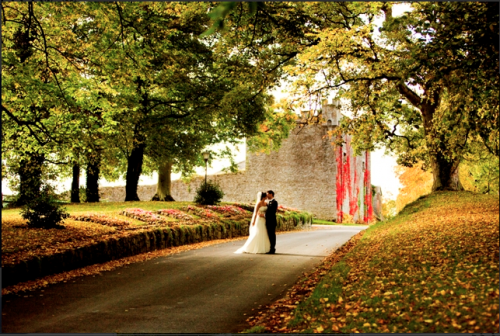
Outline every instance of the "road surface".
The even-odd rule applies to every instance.
[[[233,252],[244,244],[244,240],[220,244],[129,265],[94,276],[81,277],[67,283],[56,284],[21,296],[9,295],[2,298],[2,333],[95,333],[99,332],[142,333],[235,333],[247,327],[246,319],[261,305],[265,305],[282,297],[287,289],[295,283],[302,273],[310,271],[322,261],[325,257],[367,226],[316,226],[315,230],[277,234],[277,253],[273,255],[234,254]]]

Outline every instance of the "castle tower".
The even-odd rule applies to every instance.
[[[246,152],[245,170],[235,174],[218,174],[211,177],[219,182],[225,194],[223,202],[254,202],[258,191],[273,190],[280,205],[310,211],[319,219],[364,223],[371,222],[373,218],[373,212],[371,180],[371,161],[369,151],[356,156],[352,147],[350,135],[342,134],[343,146],[335,146],[327,131],[335,130],[345,116],[341,114],[339,103],[329,104],[324,102],[319,116],[311,116],[310,111],[303,111],[301,117],[297,121],[297,127],[290,131],[289,137],[283,141],[278,151],[273,151],[269,154]],[[176,200],[192,200],[196,189],[203,180],[202,176],[189,187],[181,182],[172,184],[172,194]]]
[[[323,126],[331,127],[335,127],[339,125],[342,115],[340,111],[340,104],[339,102],[335,102],[332,104],[328,104],[326,100],[323,103],[322,110],[322,114],[324,121]]]

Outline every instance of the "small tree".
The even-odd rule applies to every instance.
[[[22,207],[21,212],[22,217],[27,220],[29,226],[39,228],[63,228],[65,227],[58,224],[70,215],[63,209],[59,203],[58,205],[53,189],[48,185],[44,185],[39,195],[28,202]]]
[[[224,193],[220,186],[217,182],[210,181],[206,182],[205,181],[198,187],[194,201],[195,203],[205,205],[215,205],[219,203],[223,197]]]

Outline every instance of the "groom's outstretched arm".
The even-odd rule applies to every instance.
[[[272,210],[274,214],[276,214],[278,206],[278,202],[275,200],[272,205]]]

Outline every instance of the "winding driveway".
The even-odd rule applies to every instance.
[[[220,244],[129,265],[99,275],[82,277],[68,283],[57,284],[21,296],[9,295],[2,298],[2,333],[95,333],[100,332],[115,333],[235,333],[247,327],[246,318],[253,314],[252,310],[281,298],[287,289],[292,286],[303,273],[312,270],[325,257],[367,226],[326,226],[314,225],[315,230],[277,234],[277,255],[232,254],[244,244],[244,240]]]

